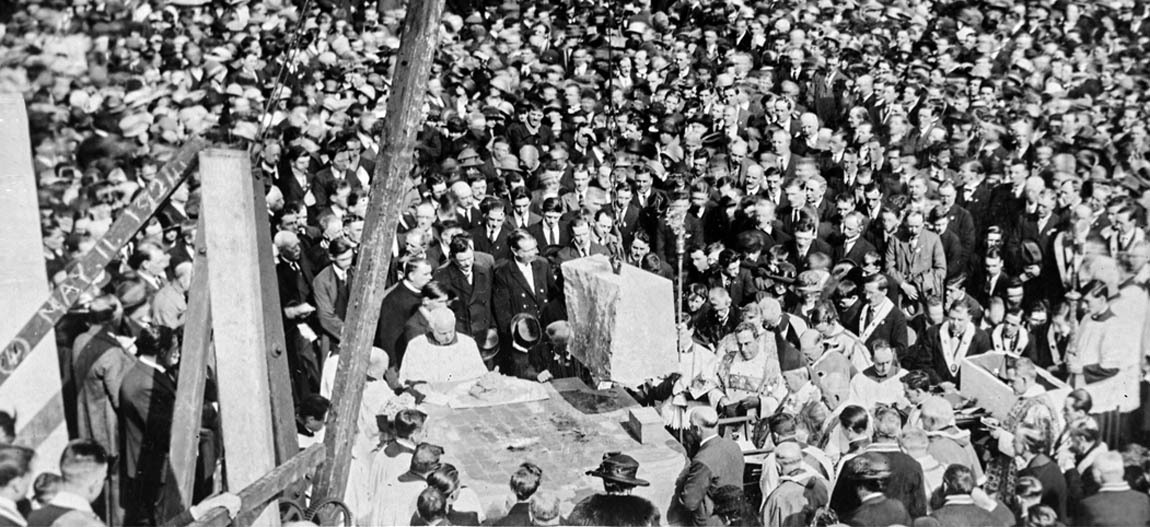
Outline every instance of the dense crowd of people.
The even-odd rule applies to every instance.
[[[1133,0],[597,1],[449,0],[427,89],[408,195],[386,211],[400,216],[345,499],[361,524],[639,525],[669,521],[702,525],[1142,525],[1150,522],[1146,403],[1150,174],[1147,109],[1150,6]],[[301,446],[321,440],[376,166],[404,10],[399,0],[43,0],[0,6],[0,84],[26,97],[48,275],[57,285],[187,138],[196,136],[249,150],[266,195]],[[691,454],[670,504],[644,500],[641,466],[625,453],[610,453],[591,474],[604,480],[604,492],[579,503],[561,504],[535,464],[514,467],[507,518],[492,518],[439,447],[422,440],[425,418],[410,390],[419,383],[476,379],[491,370],[539,382],[588,374],[571,355],[562,263],[594,254],[662,276],[675,283],[680,372],[626,388],[644,405],[656,406]],[[165,467],[200,205],[197,178],[179,188],[57,327],[70,435],[57,479],[31,481],[28,450],[0,449],[0,525],[63,525],[76,516],[113,525],[160,524],[181,512]],[[208,386],[197,467],[196,498],[209,497],[221,451],[213,387]],[[1001,385],[1002,394],[970,392],[970,367]],[[1,423],[10,443],[16,428],[7,414]]]

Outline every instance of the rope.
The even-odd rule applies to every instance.
[[[260,132],[258,143],[262,144],[266,136],[269,126],[265,126],[264,121],[282,89],[284,85],[284,77],[289,65],[294,64],[301,50],[298,46],[302,36],[306,15],[310,8],[312,0],[305,0],[300,12],[301,15],[294,30],[291,42],[289,46],[291,53],[287,60],[281,64],[272,89],[264,106],[259,124]]]

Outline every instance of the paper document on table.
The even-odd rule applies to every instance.
[[[454,409],[487,407],[548,399],[551,395],[543,384],[518,378],[505,376],[492,372],[473,382],[462,383],[452,389],[446,394],[449,406]]]

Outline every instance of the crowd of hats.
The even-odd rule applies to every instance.
[[[921,95],[948,102],[944,125],[980,132],[948,135],[936,145],[966,150],[975,135],[984,153],[1013,141],[1008,122],[1019,115],[1037,120],[1034,135],[1074,155],[1083,174],[1104,179],[1116,175],[1133,188],[1147,186],[1142,119],[1147,80],[1140,60],[1148,42],[1140,26],[1147,9],[1128,0],[1059,3],[992,0],[947,3],[855,1],[726,2],[703,7],[683,2],[652,11],[647,2],[553,2],[544,0],[510,2],[478,12],[447,13],[433,80],[449,97],[466,101],[453,107],[431,106],[428,120],[450,136],[471,113],[487,116],[497,129],[535,107],[567,128],[591,127],[598,143],[608,143],[606,113],[628,114],[635,149],[663,168],[680,160],[660,159],[652,147],[657,133],[684,133],[691,122],[700,125],[692,140],[711,150],[725,151],[729,137],[710,97],[733,85],[751,91],[756,98],[789,92],[785,83],[767,87],[760,80],[790,66],[818,69],[837,63],[848,77],[868,72],[888,81],[904,111]],[[75,155],[78,144],[96,137],[122,139],[121,165],[141,156],[162,160],[186,138],[199,133],[226,142],[258,140],[274,128],[284,142],[302,145],[315,154],[365,112],[382,117],[403,11],[389,0],[376,9],[342,10],[343,2],[267,0],[75,1],[37,1],[12,16],[3,40],[0,84],[27,95],[35,137],[63,160]],[[547,87],[574,87],[594,100],[593,109],[572,108],[545,94]],[[472,165],[448,149],[422,160],[437,169],[449,158]],[[754,144],[762,131],[752,127],[738,132]],[[967,90],[976,94],[964,103],[955,100]]]

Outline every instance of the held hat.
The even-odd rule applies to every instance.
[[[521,351],[526,351],[535,345],[541,340],[543,333],[542,327],[536,317],[527,313],[520,313],[512,319],[510,329],[513,347]]]

